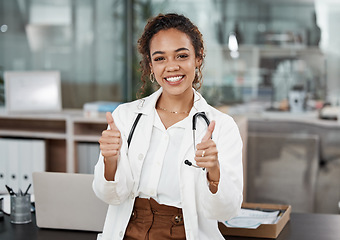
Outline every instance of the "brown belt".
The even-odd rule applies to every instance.
[[[182,209],[157,203],[154,199],[136,198],[133,211],[128,225],[125,234],[124,240],[159,240],[166,239],[185,240],[185,233]]]

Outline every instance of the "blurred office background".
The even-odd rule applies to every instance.
[[[4,84],[4,71],[59,71],[61,79],[62,107],[66,109],[80,109],[86,103],[96,101],[110,101],[123,102],[133,100],[140,85],[139,58],[136,48],[136,43],[148,18],[159,13],[173,12],[182,13],[191,19],[203,33],[206,50],[206,57],[204,69],[204,86],[201,91],[210,104],[220,108],[234,116],[246,116],[248,120],[247,138],[243,140],[247,149],[247,184],[246,200],[289,204],[293,204],[293,211],[310,212],[339,213],[340,189],[340,126],[336,121],[340,100],[340,34],[338,27],[340,20],[340,2],[336,0],[57,0],[0,0],[0,105],[5,105]],[[326,103],[332,107],[328,120],[319,120],[319,114]],[[78,144],[78,148],[87,148],[87,142]]]

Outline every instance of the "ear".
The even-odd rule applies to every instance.
[[[200,58],[196,58],[196,65],[195,63],[196,68],[200,68],[200,67],[202,63],[202,59]]]
[[[149,62],[150,72],[151,73],[153,73],[153,67],[151,62]]]
[[[196,67],[198,68],[202,65],[203,59],[203,49],[201,49],[200,54],[200,58],[199,56],[197,57],[196,58]]]
[[[195,67],[199,69],[201,66],[203,61],[202,58],[198,57],[197,59],[196,57]]]

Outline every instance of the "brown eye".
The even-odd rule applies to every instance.
[[[153,60],[156,61],[160,61],[164,60],[164,57],[157,57]]]
[[[177,58],[182,59],[184,59],[188,57],[188,54],[179,54],[177,57]]]

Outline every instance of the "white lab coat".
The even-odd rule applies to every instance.
[[[194,152],[192,126],[192,121],[187,121],[188,125],[185,130],[183,142],[179,149],[179,155],[184,163],[179,165],[181,201],[187,240],[207,240],[224,239],[218,229],[217,220],[224,221],[229,219],[237,214],[242,202],[243,177],[242,164],[242,142],[237,125],[231,117],[211,107],[197,91],[193,90],[195,95],[193,108],[189,115],[190,120],[197,111],[205,112],[209,120],[215,120],[216,122],[213,138],[217,146],[220,165],[220,181],[217,194],[212,194],[209,189],[205,171],[184,164],[186,158],[194,163]],[[115,181],[107,181],[104,177],[104,166],[102,155],[95,166],[93,188],[96,195],[109,205],[103,231],[100,236],[102,240],[114,240],[123,239],[132,211],[139,183],[143,162],[148,150],[150,141],[154,118],[156,102],[162,91],[162,87],[158,91],[143,99],[120,105],[113,113],[114,122],[121,132],[122,143]],[[196,144],[200,142],[207,129],[207,125],[201,117],[197,119]],[[136,128],[129,149],[127,145],[127,139],[134,121],[138,113],[143,113]]]

